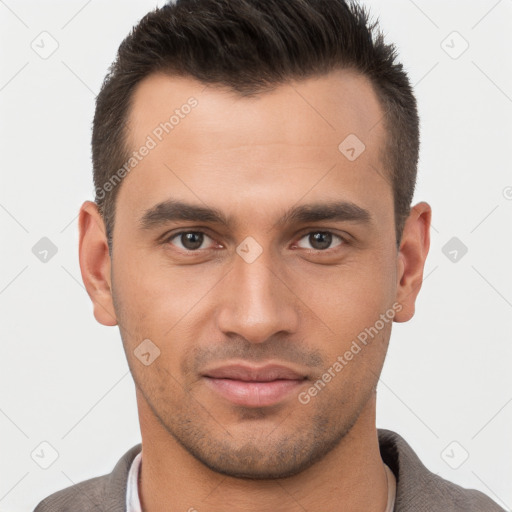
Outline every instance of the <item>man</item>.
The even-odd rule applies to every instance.
[[[429,472],[398,433],[375,429],[376,389],[394,322],[407,322],[413,315],[429,247],[430,207],[425,201],[412,206],[419,145],[417,105],[405,72],[362,8],[336,0],[182,0],[149,13],[120,46],[118,56],[97,99],[92,142],[96,201],[83,203],[80,213],[80,262],[83,280],[93,303],[95,319],[103,325],[118,325],[136,388],[142,443],[127,451],[111,473],[54,493],[37,506],[36,511],[291,511],[497,511],[502,509],[480,492],[464,489]]]

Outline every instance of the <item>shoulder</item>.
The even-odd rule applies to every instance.
[[[380,449],[383,460],[393,471],[397,479],[396,512],[422,511],[435,512],[505,512],[495,502],[480,491],[464,488],[445,479],[431,472],[425,467],[411,447],[401,436],[389,430],[379,429],[378,432]]]
[[[109,477],[109,475],[105,475],[87,480],[58,491],[43,499],[36,507],[34,512],[65,512],[84,512],[88,510],[105,510],[102,506],[102,502]]]
[[[129,468],[134,458],[141,451],[142,445],[138,444],[126,452],[117,463],[113,470],[110,474],[92,478],[56,492],[42,500],[35,508],[33,512],[87,512],[91,511],[100,512],[106,511],[111,512],[125,512],[126,490]]]

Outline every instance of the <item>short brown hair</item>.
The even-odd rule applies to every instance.
[[[150,74],[158,72],[191,77],[204,83],[226,86],[244,96],[263,92],[287,81],[322,75],[336,69],[352,69],[369,78],[381,104],[387,137],[382,159],[393,188],[397,245],[399,243],[414,193],[419,149],[419,122],[415,97],[402,64],[396,62],[396,47],[385,43],[377,22],[372,22],[365,8],[352,1],[336,0],[178,0],[147,13],[121,44],[97,97],[92,136],[92,154],[96,202],[104,220],[111,252],[117,186],[105,186],[130,157],[130,150],[127,146],[125,129],[135,86]]]

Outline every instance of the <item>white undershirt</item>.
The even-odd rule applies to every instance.
[[[127,512],[142,512],[140,500],[138,492],[138,479],[142,456],[142,451],[137,454],[132,463],[128,474],[126,500],[127,506]],[[385,465],[386,472],[388,483],[388,499],[387,506],[384,512],[393,512],[396,493],[396,479],[393,473],[387,465]]]
[[[129,471],[127,483],[126,504],[127,502],[127,512],[142,512],[141,505],[139,497],[138,488],[138,484],[139,470],[141,462],[142,455],[142,451],[137,454],[132,463]]]
[[[394,474],[388,466],[384,464],[386,471],[387,475],[388,489],[388,499],[387,506],[384,512],[394,512],[394,507],[396,495],[396,478]]]

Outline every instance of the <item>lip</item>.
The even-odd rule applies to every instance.
[[[203,372],[203,378],[207,386],[221,396],[234,404],[249,407],[261,407],[274,405],[282,401],[294,391],[304,384],[307,376],[285,366],[273,364],[258,367],[235,364],[230,364]]]

